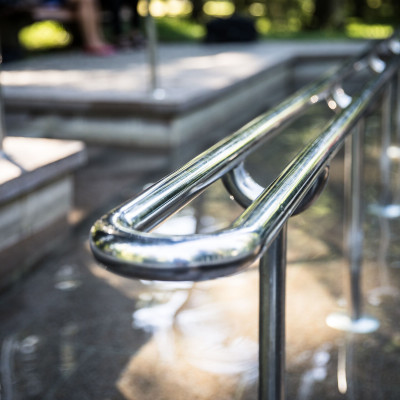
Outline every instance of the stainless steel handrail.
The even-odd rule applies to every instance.
[[[361,224],[361,185],[362,167],[361,134],[363,130],[363,118],[379,93],[400,68],[400,42],[397,35],[391,39],[378,43],[360,56],[349,61],[334,73],[300,91],[274,109],[258,118],[191,161],[182,168],[166,177],[131,201],[115,209],[95,223],[91,232],[91,247],[96,258],[114,272],[130,277],[163,280],[204,280],[237,272],[260,257],[259,358],[259,399],[283,400],[285,396],[285,305],[286,237],[287,222],[290,216],[304,209],[322,188],[326,179],[329,162],[344,143],[346,137],[351,135],[351,152],[346,152],[350,173],[347,183],[350,201],[346,202],[351,215],[347,223],[348,232],[355,236],[348,243],[351,248],[348,257],[352,292],[350,318],[346,319],[347,329],[360,332],[372,331],[379,325],[376,320],[361,316],[360,276],[362,243]],[[242,162],[246,157],[307,107],[324,100],[335,104],[339,112],[328,124],[323,132],[296,157],[266,190],[257,184],[245,170]],[[206,235],[168,236],[147,232],[203,191],[209,185],[223,176],[227,188],[246,209],[227,229]],[[368,67],[374,74],[359,94],[351,99],[342,88],[344,79]],[[386,102],[391,91],[386,90]],[[384,118],[391,118],[386,110]]]
[[[2,90],[1,75],[2,70],[1,66],[2,62],[2,56],[0,51],[0,156],[4,154],[3,147],[3,145],[4,139],[6,135],[6,131],[4,117],[4,99]]]
[[[335,72],[295,94],[279,106],[264,114],[188,163],[183,167],[160,181],[133,200],[115,209],[95,223],[91,232],[91,247],[95,257],[115,273],[130,277],[163,280],[203,280],[234,273],[247,266],[261,256],[299,204],[319,174],[343,143],[344,139],[371,102],[374,96],[395,73],[399,65],[397,36],[375,46],[347,63]],[[253,151],[301,112],[307,106],[327,99],[331,96],[345,93],[337,90],[343,80],[353,72],[369,66],[376,74],[368,83],[363,91],[346,106],[321,135],[298,155],[276,181],[258,197],[228,229],[206,235],[166,236],[148,231],[199,194],[208,186],[236,167]],[[384,61],[380,58],[382,53],[395,55]]]

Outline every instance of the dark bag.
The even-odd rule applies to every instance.
[[[258,34],[252,19],[234,15],[232,17],[226,18],[218,18],[212,20],[206,24],[207,33],[206,35],[205,42],[210,43],[233,42],[243,42],[256,41]]]

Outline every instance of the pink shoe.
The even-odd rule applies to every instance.
[[[103,57],[107,57],[112,55],[115,54],[115,50],[113,46],[106,44],[98,46],[86,46],[84,51],[88,54],[95,56]]]

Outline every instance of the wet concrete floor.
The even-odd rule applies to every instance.
[[[62,245],[40,262],[30,275],[0,296],[1,398],[5,400],[34,399],[102,400],[209,399],[255,399],[257,395],[258,365],[258,273],[256,265],[240,275],[202,283],[166,283],[129,280],[109,273],[94,261],[86,243],[91,223],[105,212],[124,201],[169,171],[164,158],[126,149],[89,147],[89,165],[77,172],[75,207],[70,217],[71,232]],[[399,310],[400,276],[399,217],[380,217],[376,205],[382,202],[381,172],[379,166],[379,118],[375,115],[368,120],[365,198],[366,202],[363,289],[364,311],[378,320],[381,326],[376,332],[367,334],[347,334],[329,327],[325,319],[333,312],[346,310],[346,262],[342,255],[343,229],[343,161],[340,154],[332,164],[328,187],[313,207],[290,221],[287,279],[287,399],[372,399],[392,400],[400,398],[400,345]],[[220,183],[216,184],[165,224],[164,230],[183,233],[214,230],[226,225],[242,210],[230,198]],[[250,157],[248,165],[260,181],[267,184],[295,153],[298,146],[308,141],[313,133],[307,129],[294,140],[289,128],[288,135],[282,135]],[[392,204],[398,202],[399,163],[393,146],[390,177],[394,185],[390,190]]]

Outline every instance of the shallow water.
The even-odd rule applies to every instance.
[[[77,209],[85,215],[74,227],[68,240],[44,260],[35,271],[0,297],[1,381],[1,399],[137,400],[174,399],[255,399],[257,395],[258,367],[258,272],[256,264],[240,275],[202,283],[169,283],[129,280],[110,273],[95,263],[87,247],[87,234],[91,223],[112,205],[116,205],[165,172],[158,168],[150,173],[138,173],[130,152],[125,150],[101,151],[108,161],[93,157],[90,165],[77,174]],[[365,200],[365,239],[362,287],[364,312],[379,321],[380,327],[376,332],[365,334],[346,333],[330,328],[325,319],[334,312],[347,312],[347,263],[343,256],[343,158],[340,153],[331,165],[330,180],[324,193],[308,211],[290,220],[288,237],[287,298],[287,379],[286,390],[288,399],[309,400],[316,399],[387,400],[400,398],[400,304],[400,222],[395,206],[382,213],[382,205],[397,204],[399,175],[396,147],[392,148],[389,174],[390,188],[382,188],[382,173],[379,167],[379,119],[375,114],[368,122],[365,185],[363,192]],[[208,232],[228,225],[241,211],[219,182],[160,228],[170,232]],[[249,167],[262,183],[269,183],[297,151],[314,136],[315,130],[303,128],[277,139],[250,158]]]

